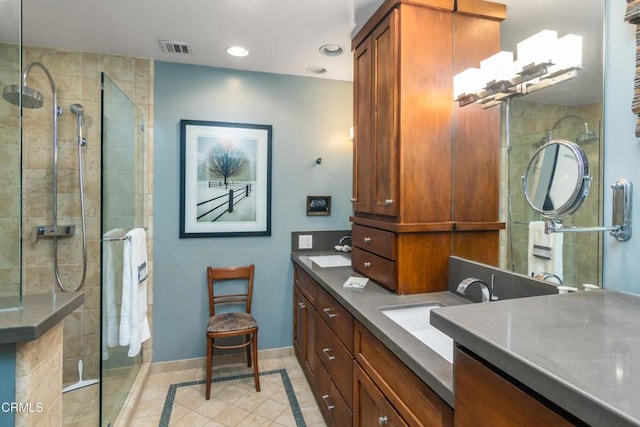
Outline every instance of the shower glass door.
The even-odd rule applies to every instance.
[[[101,397],[101,426],[113,425],[126,399],[142,363],[142,352],[133,357],[128,357],[128,346],[120,346],[118,336],[122,290],[123,248],[123,238],[125,233],[134,227],[144,227],[144,190],[145,186],[144,161],[145,126],[142,112],[108,76],[102,73],[102,222],[102,302],[101,345],[102,351],[101,376],[102,380]]]

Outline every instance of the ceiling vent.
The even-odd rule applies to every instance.
[[[188,54],[186,55],[192,54],[192,49],[191,44],[182,42],[169,41],[165,40],[160,40],[159,42],[162,50],[164,53],[175,54]]]

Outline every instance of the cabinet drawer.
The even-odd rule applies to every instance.
[[[357,321],[354,324],[354,356],[357,362],[408,424],[412,426],[437,427],[453,426],[453,411],[445,402],[379,341]]]
[[[356,247],[352,247],[352,268],[357,271],[370,278],[389,289],[393,291],[397,288],[396,273],[396,263]]]
[[[330,376],[347,403],[351,409],[352,397],[352,355],[343,345],[327,325],[321,320],[320,315],[316,312],[316,353],[317,357],[325,367]]]
[[[316,298],[317,297],[316,309],[319,315],[326,323],[351,354],[353,351],[353,316],[322,288],[318,286]]]
[[[316,372],[316,398],[328,425],[334,427],[348,427],[352,426],[352,413],[327,371],[321,363],[317,361]]]
[[[314,279],[300,267],[294,264],[294,281],[299,287],[301,291],[311,304],[315,306],[316,295],[316,291],[317,285]]]
[[[352,241],[353,245],[388,259],[392,260],[396,260],[396,237],[395,233],[374,228],[354,224],[352,227]]]

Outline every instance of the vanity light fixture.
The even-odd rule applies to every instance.
[[[561,38],[557,38],[557,32],[545,29],[517,44],[517,60],[514,61],[513,53],[502,51],[482,61],[479,68],[470,68],[454,76],[454,100],[458,102],[460,107],[473,103],[480,103],[485,108],[492,107],[511,97],[525,95],[573,78],[582,67],[582,36],[568,34]]]
[[[230,55],[236,57],[245,57],[249,55],[249,50],[241,46],[232,46],[228,48],[227,47],[226,52]]]

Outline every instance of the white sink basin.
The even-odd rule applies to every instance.
[[[448,336],[432,326],[429,322],[431,309],[443,306],[437,303],[423,305],[403,307],[396,307],[382,310],[383,313],[396,323],[421,341],[441,356],[450,363],[453,364],[453,340]]]
[[[338,267],[351,266],[351,261],[348,257],[341,255],[320,255],[318,256],[310,256],[309,259],[320,267],[324,268],[331,267]]]

